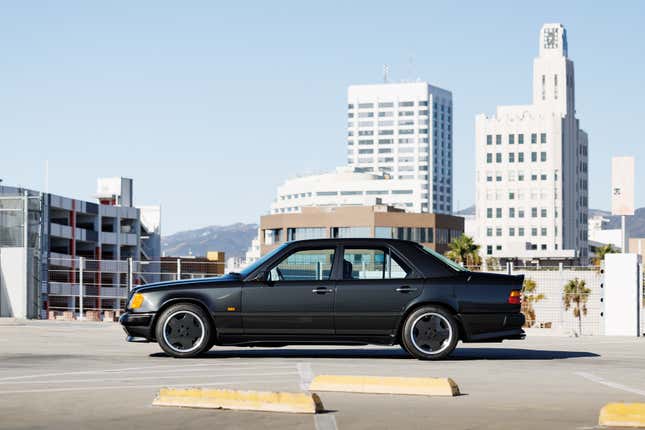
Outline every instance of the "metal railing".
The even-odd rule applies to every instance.
[[[100,260],[81,257],[73,258],[59,254],[52,254],[48,260],[47,279],[41,283],[42,303],[41,318],[54,319],[65,319],[116,320],[125,307],[129,292],[133,287],[154,282],[221,276],[225,270],[225,262],[193,261],[182,259],[166,259],[158,261],[140,261],[130,258],[126,260]]]

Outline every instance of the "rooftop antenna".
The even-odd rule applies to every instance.
[[[383,79],[384,83],[388,83],[389,66],[386,64],[384,64],[383,67]]]
[[[44,173],[44,192],[47,193],[49,192],[49,164],[48,160],[45,160]]]

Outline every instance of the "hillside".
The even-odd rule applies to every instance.
[[[162,237],[161,241],[162,249],[162,254],[168,256],[183,256],[191,254],[197,256],[204,256],[207,251],[225,251],[226,258],[244,256],[244,255],[251,243],[252,239],[256,237],[259,225],[255,224],[236,223],[228,226],[210,226],[202,228],[180,232],[168,236]]]

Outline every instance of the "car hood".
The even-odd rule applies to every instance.
[[[143,292],[168,288],[171,287],[182,287],[184,286],[189,287],[196,284],[202,284],[207,283],[211,286],[217,286],[217,284],[237,281],[241,281],[242,277],[236,273],[229,273],[216,277],[212,277],[192,279],[167,281],[146,284],[133,288],[132,292]]]

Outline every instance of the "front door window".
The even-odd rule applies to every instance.
[[[314,281],[329,280],[331,275],[331,270],[335,253],[335,249],[331,248],[324,249],[304,250],[293,253],[272,268],[268,277],[268,281]]]

